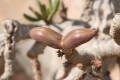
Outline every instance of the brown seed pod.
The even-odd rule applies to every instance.
[[[43,44],[57,49],[61,49],[60,43],[62,39],[62,35],[61,35],[55,31],[49,28],[43,27],[35,27],[37,28],[33,28],[30,32],[30,34],[31,38],[32,38],[39,42]]]
[[[63,49],[73,49],[84,43],[85,43],[90,40],[92,39],[95,34],[95,30],[93,30],[82,28],[78,28],[80,29],[76,29],[68,33],[63,39],[61,45]]]

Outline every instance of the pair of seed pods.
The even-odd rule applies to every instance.
[[[92,39],[95,34],[95,30],[88,29],[84,28],[81,28],[73,30],[70,32],[65,36],[63,36],[55,31],[49,28],[43,27],[35,27],[37,28],[33,28],[30,32],[30,34],[31,38],[32,38],[39,42],[43,44],[51,47],[57,49],[73,49],[77,47],[82,44],[83,44]]]

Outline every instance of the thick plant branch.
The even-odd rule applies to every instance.
[[[120,46],[117,44],[120,44],[120,39],[119,41],[120,37],[119,35],[120,29],[120,15],[119,13],[114,16],[116,17],[114,17],[112,22],[111,25],[110,33],[113,38],[114,39],[103,40],[99,40],[95,38],[90,41],[89,42],[78,47],[77,50],[80,55],[80,56],[84,56],[87,55],[87,56],[86,60],[89,61],[88,59],[91,59],[89,58],[94,59],[96,57],[99,59],[105,58],[114,57],[120,56]]]
[[[71,53],[71,54],[69,54],[66,52],[65,54],[65,51],[63,51],[65,56],[67,60],[64,64],[65,68],[65,74],[63,78],[65,78],[66,77],[70,79],[70,78],[74,78],[77,76],[73,76],[71,77],[68,75],[72,73],[71,72],[72,69],[73,71],[72,72],[74,72],[74,68],[73,70],[72,68],[74,67],[78,64],[82,64],[82,68],[79,70],[83,70],[84,72],[80,74],[83,74],[88,67],[89,66],[93,65],[91,63],[92,60],[95,60],[96,55],[92,54],[91,53],[91,52],[83,53],[82,54],[83,50],[84,52],[87,50],[84,51],[83,49],[85,48],[83,48],[81,52],[80,53],[76,50],[74,49],[73,48],[72,53],[70,52],[72,51],[68,52]],[[98,76],[98,72],[100,70],[95,71],[95,69],[91,67],[89,72],[87,73],[90,75],[89,73],[93,73],[94,71],[94,75],[97,75],[96,77],[100,77],[102,80],[102,78],[103,77],[99,76],[101,74],[102,76],[101,70],[99,74]],[[79,78],[77,77],[81,78],[82,76],[83,75],[79,75],[79,76],[76,77]],[[80,49],[79,47],[78,51]],[[75,80],[77,79],[72,79]]]
[[[40,43],[36,42],[35,43],[32,47],[28,52],[27,55],[31,58],[37,57],[38,55],[43,53],[43,51],[46,46]]]
[[[16,34],[15,37],[14,41],[17,42],[24,39],[29,39],[30,38],[29,33],[29,32],[31,29],[36,27],[40,25],[34,25],[30,24],[28,25],[24,24],[20,24],[20,23],[14,20],[8,19],[5,21],[10,20],[12,22],[10,23],[14,23],[16,24],[14,26],[19,29],[14,33]],[[6,33],[1,33],[0,36],[0,56],[1,56],[4,50],[5,43],[4,39],[5,41],[4,35],[5,37]],[[10,21],[8,21],[8,22],[9,22]]]
[[[4,39],[5,41],[4,33],[3,33],[1,34],[0,35],[0,56],[2,56],[5,48],[5,43]]]
[[[103,60],[107,58],[120,56],[120,46],[116,44],[114,40],[113,39],[107,40],[100,40],[94,39],[89,42],[80,46],[77,48],[75,49],[77,50],[73,50],[73,53],[68,55],[66,53],[65,56],[67,60],[67,62],[63,64],[65,64],[65,73],[66,73],[64,77],[65,77],[69,74],[71,69],[75,66],[77,65],[75,64],[79,64],[79,63],[83,65],[83,69],[85,70],[89,67],[87,66],[91,66],[91,61],[96,59],[100,59]],[[99,73],[100,75],[103,73]],[[95,70],[90,71],[92,72]],[[101,78],[103,77],[101,76],[100,76]],[[107,45],[104,45],[105,44]]]
[[[85,62],[89,60],[90,58],[93,59],[96,57],[98,59],[102,59],[107,58],[120,56],[120,46],[118,44],[117,45],[113,39],[105,40],[100,40],[94,39],[89,42],[78,47],[77,50],[80,55],[81,56],[85,56],[86,54]]]
[[[4,26],[5,42],[5,48],[4,52],[5,66],[3,75],[1,76],[1,80],[13,80],[14,68],[14,63],[15,53],[14,51],[15,47],[14,49],[15,45],[15,34],[16,36],[15,32],[17,32],[18,28],[19,27],[14,27],[17,25],[16,22],[12,22],[14,21],[7,19],[9,20],[6,20],[3,22]]]
[[[28,25],[24,24],[20,24],[20,23],[14,20],[11,20],[12,23],[16,23],[15,24],[14,26],[18,28],[17,32],[15,32],[16,36],[15,34],[15,42],[17,42],[21,40],[30,38],[29,33],[29,32],[31,29],[36,27],[40,25],[34,25],[30,24]],[[5,41],[4,36],[6,33],[2,33],[1,35],[0,33],[0,47],[4,48],[1,46],[4,46],[5,42],[4,43],[4,39]],[[9,20],[11,19],[6,19]],[[1,51],[2,53],[2,50]]]
[[[4,51],[5,63],[5,71],[3,75],[2,74],[1,79],[10,79],[8,78],[13,76],[13,72],[14,56],[15,56],[14,47],[15,43],[19,41],[20,40],[30,38],[29,33],[30,29],[31,29],[37,26],[38,25],[28,25],[20,24],[19,22],[12,20],[8,19],[4,21],[5,30],[4,31],[4,35],[3,32],[0,36],[1,36],[0,43],[1,50],[0,48],[1,56]],[[34,49],[29,52],[33,51],[32,52],[32,53],[36,53],[35,52],[38,54],[40,50],[38,48],[37,52],[36,52],[35,48],[41,46],[41,47],[45,47],[45,46],[40,44],[33,48]],[[34,61],[36,62],[35,58],[33,61],[34,63]],[[37,64],[39,64],[38,62],[37,60]],[[9,67],[11,66],[12,68]]]
[[[120,13],[117,13],[113,19],[112,23],[111,24],[110,34],[118,45],[120,45]]]
[[[1,50],[0,48],[1,55],[0,53],[1,56],[4,51],[5,63],[5,71],[1,78],[2,79],[8,79],[8,78],[13,76],[13,65],[15,53],[14,51],[14,47],[15,43],[21,40],[25,39],[30,38],[29,33],[29,31],[33,28],[37,26],[38,25],[28,25],[20,24],[19,22],[12,20],[8,19],[4,21],[5,31],[4,35],[3,32],[0,36],[1,36],[0,43]],[[35,79],[40,80],[41,76],[40,69],[40,64],[37,59],[39,53],[42,53],[45,47],[45,45],[40,44],[36,42],[32,48],[28,53],[28,54],[31,59],[32,67],[33,67],[33,71],[35,74]],[[12,59],[8,60],[6,60],[10,57]],[[9,66],[12,66],[11,70],[8,69],[10,69]],[[40,75],[40,79],[39,77]],[[39,48],[41,49],[38,49]],[[11,57],[12,56],[14,57]]]
[[[107,58],[113,57],[117,57],[120,56],[120,42],[119,38],[120,39],[119,35],[120,29],[120,14],[116,14],[116,15],[113,20],[111,26],[110,32],[111,36],[115,39],[103,40],[99,40],[95,38],[90,41],[87,43],[80,46],[76,49],[77,51],[78,52],[74,52],[75,50],[73,52],[73,54],[67,55],[65,54],[67,61],[67,63],[71,64],[66,69],[67,73],[66,71],[67,75],[68,75],[69,72],[75,64],[80,63],[81,63],[85,66],[83,67],[86,67],[90,65],[90,61],[94,60],[95,59],[99,59],[103,60]],[[102,76],[100,72],[100,76],[102,80]]]
[[[119,30],[120,26],[119,28],[120,24],[119,26],[120,20],[120,14],[117,14],[113,20],[111,27],[111,32],[110,30],[112,37],[115,39],[103,40],[99,40],[95,38],[90,41],[87,43],[80,46],[75,50],[73,50],[73,53],[69,55],[65,54],[67,61],[66,65],[67,64],[69,64],[67,68],[66,69],[66,74],[67,76],[69,72],[72,68],[74,66],[78,63],[82,63],[84,66],[85,67],[89,66],[92,60],[97,59],[103,59],[101,60],[112,57],[116,57],[120,56],[120,46],[118,45],[119,43],[119,37],[120,39],[119,35],[120,29]],[[118,44],[115,43],[117,42]]]
[[[29,33],[29,31],[33,28],[40,26],[38,25],[33,25],[31,24],[27,25],[18,23],[18,31],[16,33],[16,37],[15,35],[17,43],[20,39],[21,40],[30,38]]]
[[[41,66],[39,62],[37,57],[35,58],[34,58],[30,60],[32,67],[32,68],[34,75],[34,80],[42,80],[41,70],[40,69],[41,67],[39,66]]]
[[[70,72],[70,74],[64,79],[62,80],[79,80],[80,78],[84,73],[84,71],[82,69],[82,64],[79,64],[75,66],[75,68],[74,66]]]
[[[38,55],[42,53],[43,53],[43,51],[45,47],[46,46],[41,44],[37,42],[36,42],[27,54],[30,59],[30,60],[32,67],[34,75],[34,79],[37,80],[42,80],[41,69],[40,70],[41,66],[41,65],[39,61],[38,60]]]

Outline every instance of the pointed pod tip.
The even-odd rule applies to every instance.
[[[68,33],[63,39],[62,44],[62,48],[65,49],[73,49],[79,46],[80,45],[85,43],[92,39],[96,33],[96,31],[94,30],[83,28],[78,28],[80,29],[76,29]]]

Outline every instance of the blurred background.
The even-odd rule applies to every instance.
[[[8,18],[12,19],[17,20],[21,23],[27,23],[25,24],[30,23],[31,23],[31,22],[27,20],[23,17],[23,13],[27,13],[33,16],[34,16],[30,10],[27,8],[30,6],[34,8],[34,9],[39,11],[38,6],[37,8],[36,1],[34,0],[29,1],[31,0],[19,0],[21,1],[13,0],[8,0],[10,1],[5,0],[3,1],[1,1],[0,6],[1,4],[0,11],[0,18],[1,16],[0,21],[1,22],[7,18]],[[80,15],[79,14],[80,12],[78,8],[80,7],[73,6],[77,4],[74,0],[63,0],[63,3],[64,1],[66,7],[68,8],[68,13],[67,11],[68,15],[67,14],[68,18],[73,19],[78,19],[79,21],[79,17]],[[42,4],[46,4],[44,5],[48,6],[48,0],[40,0]],[[57,18],[57,19],[54,20],[56,20],[59,21],[60,19],[58,20],[59,17],[60,18],[61,17],[56,16],[58,17],[54,17]],[[2,28],[2,24],[0,24],[1,27],[0,28]]]
[[[23,17],[23,13],[27,13],[30,15],[34,16],[33,13],[27,8],[30,6],[37,10],[39,10],[36,4],[36,1],[34,0],[1,0],[0,3],[0,30],[1,34],[3,31],[3,27],[2,22],[6,19],[8,18],[16,20],[20,22],[20,23],[27,24],[39,24],[39,22],[31,22],[27,20]],[[31,47],[34,43],[34,41],[32,40],[25,40],[17,43],[16,48],[16,54],[15,69],[15,73],[14,80],[34,80],[33,77],[33,75],[29,59],[28,58],[26,55],[27,52]],[[117,11],[116,10],[116,3],[118,3],[118,8],[120,5],[120,1],[118,0],[111,0],[106,0],[106,3],[105,0],[95,0],[94,6],[93,8],[95,13],[92,13],[92,17],[97,19],[93,21],[95,22],[90,23],[88,20],[88,22],[90,25],[94,23],[94,24],[98,22],[99,24],[102,24],[103,23],[107,24],[104,26],[108,26],[109,20],[111,20]],[[43,74],[45,80],[52,80],[50,79],[51,75],[53,78],[55,70],[60,69],[58,73],[62,75],[58,76],[60,77],[64,74],[62,65],[62,61],[61,58],[58,58],[54,51],[50,48],[48,47],[44,50],[45,52],[45,54],[40,55],[39,58],[40,62],[42,63],[41,66]],[[73,20],[82,20],[81,15],[81,8],[84,8],[84,5],[81,4],[85,1],[83,0],[62,0],[64,4],[67,9],[67,18]],[[113,58],[106,60],[105,66],[107,66],[107,69],[111,71],[110,72],[111,79],[107,79],[110,80],[120,80],[120,69],[119,65],[120,63],[117,62],[119,62],[118,59],[114,58]],[[59,12],[61,9],[61,5],[60,5],[58,10],[53,19],[53,22],[61,22],[62,20],[62,19],[59,14]],[[4,60],[2,56],[0,59],[0,75],[3,73],[4,69]],[[47,7],[48,5],[48,0],[40,0],[43,5],[44,3]],[[99,18],[101,19],[100,23],[99,22],[96,17],[97,16],[101,15],[102,13],[103,16]],[[103,14],[107,14],[107,18],[106,20],[102,19],[104,18],[104,15]],[[96,12],[98,11],[101,10],[101,12],[98,12],[99,14],[100,15],[95,15],[98,13]],[[103,12],[106,11],[108,11],[108,14],[106,13]],[[54,54],[49,54],[50,52],[49,51]],[[107,2],[107,1],[110,3],[108,5]],[[104,6],[102,5],[106,5],[107,6]],[[99,4],[99,8],[98,7],[97,4],[98,6]],[[110,7],[110,12],[109,10]],[[52,66],[54,65],[55,67]],[[96,5],[97,7],[95,7]],[[99,26],[100,28],[100,25]],[[54,61],[55,60],[57,61]],[[58,63],[59,62],[61,63]]]

